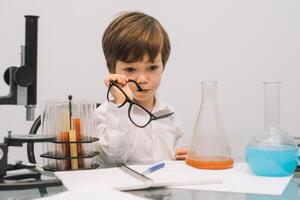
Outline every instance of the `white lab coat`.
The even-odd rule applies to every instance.
[[[99,140],[97,145],[97,149],[100,153],[101,162],[107,165],[116,165],[125,162],[154,162],[162,160],[170,160],[175,158],[175,149],[180,145],[183,132],[180,125],[178,117],[176,113],[164,119],[154,120],[144,128],[136,127],[130,120],[128,116],[128,103],[120,108],[114,104],[109,102],[105,102],[98,107],[96,111],[97,125],[97,136]],[[152,113],[154,114],[165,109],[168,112],[175,112],[169,106],[162,102],[161,103],[157,97]]]

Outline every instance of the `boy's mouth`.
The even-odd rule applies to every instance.
[[[143,95],[148,93],[149,92],[151,91],[148,89],[144,89],[140,92],[138,92],[138,94],[142,94]]]

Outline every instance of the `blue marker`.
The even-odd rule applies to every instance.
[[[152,166],[143,172],[142,173],[143,175],[151,173],[160,169],[164,167],[165,167],[165,163],[161,163],[157,164],[153,166]]]

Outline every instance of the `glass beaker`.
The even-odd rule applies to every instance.
[[[197,168],[208,169],[225,169],[233,167],[233,161],[225,132],[221,116],[217,102],[217,81],[206,81],[202,83],[202,99],[200,108],[194,128],[193,133],[189,147],[186,162],[189,165]]]
[[[279,127],[280,111],[280,82],[264,82],[264,127],[254,138],[248,145],[246,149],[246,158],[249,166],[254,174],[262,176],[287,176],[293,173],[297,166],[298,162],[298,147],[295,141],[288,133],[284,131]]]

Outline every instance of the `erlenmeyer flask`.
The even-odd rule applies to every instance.
[[[222,169],[231,168],[233,165],[233,160],[231,156],[230,150],[225,133],[223,123],[217,102],[217,82],[213,81],[202,82],[202,100],[200,108],[194,128],[193,133],[189,147],[186,162],[189,165],[197,168],[208,169]]]
[[[298,162],[298,148],[295,140],[279,127],[280,109],[280,82],[264,82],[264,127],[254,138],[247,147],[246,152],[246,158],[249,165],[254,174],[264,176],[287,176],[293,173],[297,166]]]

